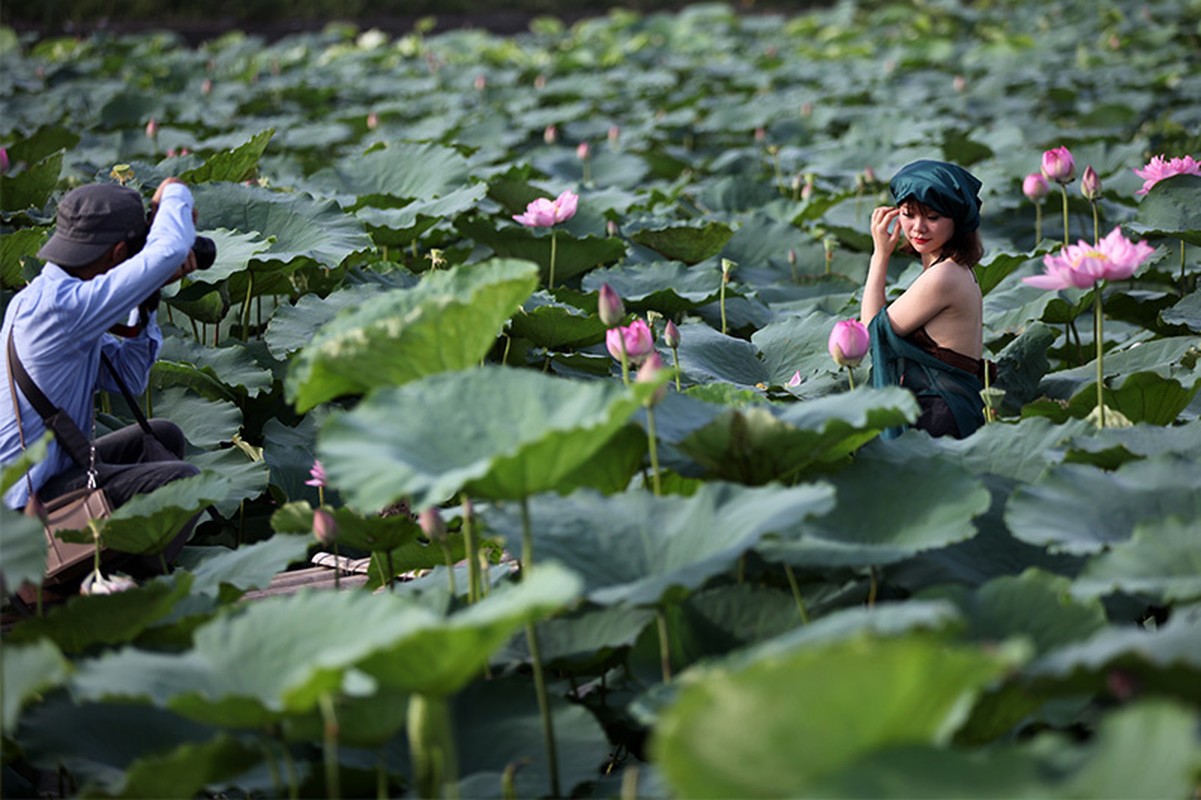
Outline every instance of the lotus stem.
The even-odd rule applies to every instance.
[[[415,693],[410,697],[407,716],[408,734],[415,787],[420,798],[436,798],[445,795],[451,798],[458,798],[458,769],[450,715],[446,698],[422,693]]]
[[[623,772],[619,796],[619,800],[637,800],[637,794],[638,778],[639,772],[637,767],[632,766],[626,768]]]
[[[338,745],[339,730],[332,696],[326,691],[319,697],[319,704],[323,721],[324,759],[326,790],[326,797],[336,800],[340,797]]]
[[[248,342],[248,331],[250,320],[250,314],[253,284],[254,271],[248,271],[248,281],[246,293],[243,305],[241,322],[242,328],[242,342]]]
[[[340,590],[340,580],[341,566],[339,549],[337,539],[333,543],[333,548],[335,557],[334,580],[334,586],[335,590]]]
[[[1099,225],[1098,208],[1096,202],[1090,202],[1094,228],[1094,247],[1099,243]]]
[[[548,696],[535,626],[533,622],[527,622],[525,626],[527,642],[531,657],[536,692],[545,741],[549,772],[551,797],[561,797],[560,782],[557,757],[557,749]]]
[[[853,367],[846,365],[846,369],[848,377],[849,389],[853,391],[855,388],[855,384],[853,372]]]
[[[382,750],[376,764],[376,780],[377,800],[385,800],[389,797],[388,786],[388,776],[384,754]]]
[[[661,495],[660,469],[657,451],[657,441],[655,425],[655,418],[653,406],[648,405],[646,409],[647,413],[647,436],[649,453],[651,464],[651,471],[653,494],[657,497]]]
[[[1042,238],[1042,228],[1043,224],[1042,213],[1042,202],[1035,203],[1036,209],[1035,234],[1035,246],[1037,247]]]
[[[1096,368],[1098,413],[1099,427],[1103,429],[1106,425],[1105,416],[1105,408],[1103,398],[1103,322],[1102,295],[1102,283],[1098,283],[1094,290],[1094,331],[1096,351]]]
[[[476,536],[471,503],[469,498],[465,493],[461,495],[462,500],[463,518],[462,526],[465,543],[468,569],[468,604],[474,604],[480,600],[480,569],[478,541]]]
[[[803,625],[809,625],[809,618],[807,612],[799,586],[793,570],[790,564],[785,563],[784,568],[796,606]]]
[[[624,385],[629,386],[630,382],[629,371],[629,361],[624,335],[619,328],[619,346],[621,358],[622,379]]]
[[[670,684],[672,680],[670,641],[668,623],[665,610],[661,609],[657,613],[657,624],[660,652],[660,658],[663,680],[665,684]]]
[[[1066,184],[1060,183],[1062,197],[1063,219],[1064,234],[1063,239],[1064,245],[1069,244],[1069,202]]]
[[[869,608],[874,608],[876,602],[878,591],[878,579],[876,567],[874,565],[869,567],[869,592],[867,600],[867,604]]]
[[[1183,295],[1185,291],[1186,274],[1185,269],[1185,265],[1186,261],[1185,257],[1186,247],[1186,243],[1184,239],[1180,240],[1180,247],[1181,293]]]
[[[289,797],[294,800],[299,797],[300,792],[299,787],[299,782],[296,771],[294,760],[286,743],[281,742],[281,748],[287,777]]]
[[[674,378],[677,392],[681,391],[680,373],[680,369],[678,351],[678,347],[672,347],[675,374]]]
[[[548,283],[548,288],[553,290],[555,277],[555,266],[557,250],[557,232],[552,229],[551,238],[551,250]]]

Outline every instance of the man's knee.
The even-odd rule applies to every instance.
[[[178,458],[183,458],[186,448],[186,438],[181,428],[170,420],[159,418],[147,420],[157,439]]]

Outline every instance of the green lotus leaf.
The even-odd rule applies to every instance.
[[[320,201],[303,194],[285,194],[240,184],[214,183],[194,187],[198,215],[207,227],[247,232],[256,231],[271,242],[271,248],[254,256],[254,261],[279,266],[306,258],[324,267],[338,267],[350,254],[372,248],[372,243],[359,222],[339,209],[333,201]]]
[[[535,695],[528,683],[513,675],[473,683],[453,699],[452,711],[461,780],[457,790],[462,797],[501,799],[504,773],[519,765],[512,777],[515,797],[539,797],[545,795],[549,782],[544,733]],[[597,754],[603,759],[610,748],[605,732],[595,714],[581,704],[567,701],[554,692],[550,697],[549,708],[555,734],[559,777],[564,793],[575,794],[588,788],[598,776]]]
[[[635,266],[616,266],[592,271],[583,278],[582,287],[587,291],[598,291],[603,283],[608,283],[622,299],[627,311],[638,313],[653,309],[669,317],[675,317],[682,313],[717,300],[720,294],[721,272],[717,270],[701,267],[691,268],[679,262],[657,261]]]
[[[873,751],[886,746],[944,743],[962,720],[973,697],[1012,666],[1014,655],[948,644],[927,634],[912,633],[903,637],[880,639],[861,637],[759,659],[737,669],[715,668],[694,670],[681,688],[676,702],[662,714],[651,743],[654,759],[677,794],[699,797],[807,796],[825,778]]]
[[[489,367],[432,376],[402,387],[375,392],[353,411],[333,418],[320,433],[317,451],[333,484],[359,509],[380,509],[408,495],[416,508],[437,504],[463,489],[472,495],[500,499],[517,499],[558,488],[560,482],[588,459],[622,428],[654,387],[638,384],[630,391],[616,383],[580,382],[517,369]]]
[[[358,209],[355,215],[366,224],[376,244],[391,247],[402,247],[408,245],[441,220],[450,219],[475,208],[487,193],[489,187],[481,182],[473,185],[451,191],[432,199],[417,199],[400,208],[379,208],[367,206]]]
[[[37,163],[61,150],[70,151],[78,145],[81,137],[78,133],[59,126],[43,125],[27,137],[18,137],[6,145],[10,163],[15,164],[22,162],[29,164]]]
[[[1185,326],[1196,333],[1201,333],[1201,293],[1195,292],[1186,295],[1171,307],[1161,312],[1160,318],[1165,325]]]
[[[566,498],[546,494],[530,501],[530,516],[536,557],[565,564],[583,577],[589,601],[603,605],[653,605],[670,602],[730,568],[736,560],[768,533],[790,530],[806,518],[830,511],[833,500],[831,488],[823,484],[782,487],[745,488],[729,484],[709,483],[687,498],[637,492],[608,497],[582,490]],[[487,511],[489,526],[505,536],[511,549],[520,547],[522,532],[519,509],[496,507]]]
[[[827,345],[832,330],[839,318],[821,311],[814,311],[804,316],[790,316],[771,323],[755,333],[750,339],[759,349],[770,377],[767,381],[768,385],[781,386],[786,385],[798,371],[805,381],[822,372],[837,372],[841,369],[830,357]],[[865,381],[868,373],[866,369],[859,369],[860,381]]]
[[[395,142],[374,146],[365,152],[351,155],[310,176],[309,183],[322,194],[359,197],[359,204],[372,205],[371,198],[411,199],[432,199],[459,188],[466,182],[468,167],[466,159],[455,149],[431,143]]]
[[[260,161],[275,132],[274,128],[268,128],[255,135],[243,144],[210,157],[199,167],[185,171],[179,175],[180,179],[193,185],[211,182],[223,182],[240,183],[254,177],[259,168]]]
[[[1130,226],[1132,231],[1146,235],[1164,236],[1168,235],[1182,239],[1196,245],[1201,243],[1201,211],[1197,210],[1201,195],[1201,176],[1191,175],[1178,175],[1160,181],[1141,199],[1135,220]]]
[[[1131,422],[1164,425],[1171,425],[1189,405],[1201,389],[1201,370],[1194,370],[1191,375],[1185,374],[1175,378],[1166,378],[1153,371],[1135,372],[1113,381],[1114,388],[1106,392],[1105,401],[1106,406],[1115,409]],[[1082,417],[1096,407],[1096,383],[1081,388],[1068,403],[1066,410],[1070,416]]]
[[[303,348],[311,342],[316,331],[344,309],[356,307],[380,294],[380,287],[372,285],[355,285],[341,288],[324,297],[314,294],[306,294],[293,305],[280,308],[272,317],[264,338],[271,353],[276,359],[285,360],[290,354]]]
[[[223,499],[232,487],[231,479],[217,472],[202,472],[197,475],[170,482],[148,493],[135,495],[132,499],[113,511],[112,515],[95,523],[105,546],[123,553],[148,554],[160,553],[171,541],[191,518],[210,505]],[[88,530],[60,536],[67,541],[92,542],[92,534]]]
[[[1010,498],[1005,511],[1005,521],[1017,538],[1068,553],[1089,554],[1128,539],[1137,524],[1177,516],[1188,522],[1201,521],[1201,496],[1196,491],[1195,462],[1185,457],[1168,454],[1126,464],[1112,473],[1088,465],[1066,464],[1057,467],[1036,483],[1019,487]]]
[[[1039,388],[1040,382],[1050,367],[1046,352],[1058,337],[1058,333],[1043,323],[1035,322],[1008,344],[996,357],[997,377],[990,385],[1005,392],[1001,400],[999,411],[1003,414],[1018,414],[1023,406],[1040,396]]]
[[[366,517],[346,508],[326,509],[332,515],[337,526],[337,536],[339,544],[371,552],[394,550],[414,542],[423,533],[415,521],[405,513],[387,517],[373,516]],[[293,502],[279,509],[272,515],[271,526],[277,533],[296,534],[312,533],[314,511],[307,502]]]
[[[357,592],[312,592],[270,597],[219,616],[196,629],[192,650],[175,654],[125,649],[81,663],[74,677],[73,690],[79,699],[110,702],[118,697],[146,701],[198,721],[233,727],[264,725],[290,713],[313,709],[321,693],[339,691],[347,672],[373,652],[442,624],[432,613],[390,595],[375,596]]]
[[[132,641],[148,629],[163,621],[187,597],[192,581],[190,575],[184,574],[171,579],[157,579],[135,588],[115,594],[71,597],[66,604],[52,608],[44,616],[28,619],[7,634],[12,643],[31,643],[43,639],[51,641],[66,655],[80,655],[99,645],[115,645]]]
[[[218,325],[223,322],[231,307],[228,286],[222,283],[215,286],[206,283],[194,282],[182,288],[175,294],[164,298],[171,309],[182,312],[193,321],[213,325]]]
[[[838,502],[833,512],[800,525],[775,540],[764,541],[756,550],[768,560],[810,567],[864,567],[894,563],[918,553],[972,538],[976,532],[971,520],[987,511],[992,500],[983,484],[960,467],[941,459],[912,460],[902,469],[883,461],[862,457],[830,479],[836,489]],[[933,484],[946,489],[934,500],[922,488]]]
[[[854,391],[781,407],[755,407],[727,410],[707,424],[674,444],[714,476],[754,485],[799,475],[816,465],[841,459],[878,435],[885,428],[905,424],[916,418],[916,404],[911,393],[899,388],[875,389],[862,387]]]
[[[255,459],[242,448],[254,449],[239,439],[239,446],[189,453],[186,459],[202,471],[220,473],[229,480],[230,486],[225,495],[211,504],[211,510],[228,519],[240,510],[244,501],[254,500],[267,492],[269,483],[269,468],[261,458]]]
[[[1128,461],[1168,453],[1187,455],[1201,451],[1201,421],[1195,420],[1188,423],[1170,428],[1141,423],[1128,428],[1092,430],[1071,439],[1064,460],[1075,463],[1088,463],[1107,469],[1115,469]]]
[[[707,325],[694,323],[679,326],[681,341],[679,351],[681,378],[691,383],[703,384],[712,381],[723,381],[741,387],[753,387],[772,378],[758,355],[758,350],[754,345],[742,339],[724,335]]]
[[[8,593],[14,591],[24,583],[40,583],[44,574],[48,547],[41,522],[35,517],[30,517],[6,507],[0,508],[0,550],[5,555],[0,567],[0,580]]]
[[[126,797],[141,797],[190,796],[200,792],[207,786],[234,778],[262,761],[263,755],[260,745],[226,735],[221,735],[208,742],[181,744],[172,749],[137,759],[127,767],[123,792]]]
[[[624,232],[629,238],[669,259],[691,265],[713,257],[720,253],[734,234],[730,226],[722,222],[698,220],[683,222],[636,220],[624,226]]]
[[[319,422],[325,416],[315,411],[308,413],[294,428],[284,424],[277,418],[268,421],[263,427],[263,460],[269,466],[271,484],[280,488],[286,497],[293,499],[307,498],[314,504],[320,499],[317,489],[306,484],[311,477]],[[325,502],[333,503],[337,496],[333,488],[325,488]]]
[[[562,230],[534,231],[513,223],[498,228],[492,219],[481,217],[461,217],[453,224],[460,233],[489,248],[499,257],[532,261],[539,265],[542,286],[549,280],[550,255],[553,235],[556,255],[555,262],[555,274],[556,286],[595,267],[614,263],[626,254],[626,245],[622,240],[589,235],[579,238]]]
[[[285,386],[287,394],[301,412],[342,395],[364,393],[376,387],[400,385],[434,373],[465,368],[479,362],[492,346],[504,322],[537,286],[534,268],[528,262],[497,260],[471,266],[428,273],[414,289],[388,291],[342,312],[320,328],[310,342],[290,364]]]
[[[209,347],[181,337],[171,337],[165,341],[158,359],[152,369],[152,384],[158,387],[181,385],[211,399],[219,399],[237,402],[241,396],[257,397],[273,386],[272,371],[260,367],[247,347],[234,341],[218,348]]]
[[[1102,363],[1106,378],[1134,375],[1141,372],[1151,372],[1163,378],[1173,378],[1189,384],[1193,382],[1198,353],[1196,336],[1179,336],[1138,343],[1127,348],[1106,353]],[[1091,383],[1095,395],[1096,364],[1095,359],[1079,367],[1048,373],[1039,387],[1043,393],[1055,399],[1068,399],[1082,392]],[[1116,388],[1120,388],[1123,383],[1120,379],[1111,383]]]
[[[1106,680],[1116,672],[1132,681],[1135,686],[1154,686],[1159,693],[1177,695],[1195,704],[1201,696],[1201,652],[1196,645],[1201,632],[1201,606],[1193,605],[1177,609],[1167,621],[1152,631],[1136,625],[1108,626],[1086,641],[1068,644],[1047,653],[1026,667],[1022,676],[1036,688],[1053,689],[1061,693],[1107,691]]]
[[[824,777],[812,791],[815,796],[838,798],[895,796],[950,799],[982,795],[1013,798],[1094,797],[1153,798],[1188,795],[1199,763],[1194,742],[1195,714],[1183,707],[1154,699],[1117,710],[1099,720],[1095,734],[1082,746],[1055,732],[1042,733],[1024,744],[997,746],[983,753],[921,745],[887,747],[862,756],[834,774]]]
[[[3,678],[4,690],[1,722],[6,736],[11,738],[22,707],[48,690],[63,683],[70,671],[70,665],[61,652],[50,640],[38,639],[26,644],[6,644],[0,656],[0,672]]]
[[[1137,523],[1130,540],[1115,544],[1108,550],[1091,558],[1072,585],[1071,590],[1075,596],[1087,598],[1098,597],[1120,592],[1152,596],[1165,604],[1193,602],[1201,599],[1201,557],[1196,546],[1196,522],[1186,522],[1179,518],[1169,518]]]
[[[274,576],[285,571],[290,564],[305,560],[311,541],[307,537],[279,535],[265,540],[244,545],[232,550],[216,547],[189,547],[184,549],[176,560],[177,568],[188,570],[193,576],[190,594],[217,599],[223,587],[228,586],[240,591],[266,588]]]
[[[58,184],[62,170],[65,151],[59,151],[32,164],[23,171],[12,175],[0,173],[0,212],[8,213],[33,209],[40,209],[46,205]]]
[[[623,606],[598,607],[587,604],[575,610],[537,624],[538,646],[543,663],[549,668],[566,670],[574,675],[599,674],[616,663],[635,643],[641,633],[656,617],[652,609]],[[529,663],[528,638],[515,636],[493,659],[493,664],[499,666]]]
[[[213,240],[217,253],[213,264],[209,269],[190,273],[187,279],[191,284],[199,286],[219,284],[233,275],[249,268],[252,261],[271,247],[272,242],[254,231],[244,232],[233,231],[223,228],[206,228],[197,232]]]
[[[0,235],[0,288],[5,290],[20,289],[28,283],[24,273],[24,265],[28,259],[32,259],[46,240],[47,232],[40,228],[28,228]]]
[[[574,306],[558,302],[546,291],[538,291],[527,300],[520,311],[511,318],[510,331],[512,336],[529,340],[537,346],[550,349],[580,347],[602,342],[605,337],[605,327],[594,313],[588,313]]]
[[[394,738],[407,722],[410,693],[380,688],[368,697],[344,694],[337,698],[335,711],[339,727],[339,747],[378,749]],[[326,723],[319,708],[306,713],[292,715],[282,721],[281,728],[284,739],[291,742],[314,742],[323,740]]]

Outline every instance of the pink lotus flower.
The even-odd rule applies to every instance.
[[[665,343],[673,350],[678,348],[681,340],[679,330],[673,321],[668,320],[663,333]]]
[[[1153,248],[1144,242],[1132,243],[1121,232],[1120,227],[1116,227],[1095,246],[1081,239],[1076,245],[1066,245],[1058,255],[1050,254],[1044,257],[1045,274],[1022,278],[1024,283],[1041,289],[1056,290],[1074,287],[1084,289],[1093,287],[1098,281],[1127,279],[1154,252]]]
[[[313,531],[316,538],[322,545],[330,545],[336,541],[338,531],[338,527],[335,519],[331,513],[324,508],[318,508],[314,511],[313,522]]]
[[[156,138],[159,126],[155,118],[151,117],[145,128],[145,135],[152,139]]]
[[[1073,156],[1067,147],[1062,146],[1043,152],[1041,168],[1043,175],[1049,180],[1065,184],[1071,182],[1075,175],[1075,164]]]
[[[1201,176],[1201,164],[1191,156],[1187,155],[1182,158],[1177,157],[1167,161],[1164,156],[1160,155],[1155,157],[1141,169],[1133,170],[1139,177],[1144,179],[1144,185],[1135,195],[1146,195],[1153,186],[1162,180],[1178,175],[1192,175]]]
[[[794,372],[794,374],[786,384],[787,387],[792,388],[799,387],[804,380],[799,370]]]
[[[0,146],[0,173],[7,173],[10,166],[10,159],[6,148]]]
[[[608,328],[613,328],[619,325],[625,315],[624,305],[620,296],[609,284],[605,283],[601,287],[598,299],[598,315],[602,323]]]
[[[520,215],[514,215],[513,219],[520,223],[529,227],[550,227],[570,219],[576,214],[579,196],[567,189],[553,201],[546,198],[537,198],[529,203],[525,212]]]
[[[306,485],[316,487],[325,487],[328,485],[325,471],[322,464],[319,460],[315,460],[310,470],[310,479],[305,482]]]
[[[644,320],[637,319],[628,326],[611,328],[606,332],[606,347],[611,356],[616,360],[622,361],[621,347],[624,340],[626,357],[632,363],[641,363],[654,349],[653,335],[648,325]]]
[[[110,595],[137,588],[137,583],[131,578],[114,574],[111,578],[106,578],[100,571],[94,570],[82,581],[79,594],[87,596]]]
[[[587,160],[591,155],[591,149],[588,142],[581,142],[577,145],[576,152],[577,157],[581,160]]]
[[[418,516],[418,524],[425,535],[432,541],[444,542],[447,537],[447,526],[437,507],[431,506],[420,512]]]
[[[857,320],[843,320],[836,323],[831,332],[828,342],[828,349],[835,362],[841,366],[857,366],[869,350],[870,338],[866,327]]]
[[[652,383],[656,381],[664,366],[661,358],[658,353],[652,350],[645,359],[637,372],[635,380],[636,383]],[[661,401],[666,394],[666,386],[658,388],[648,400],[648,405],[654,405]]]
[[[1090,201],[1095,201],[1100,197],[1102,190],[1102,185],[1099,177],[1093,167],[1089,164],[1086,168],[1082,176],[1080,189],[1083,196]]]
[[[1028,174],[1023,180],[1022,189],[1024,195],[1033,202],[1038,203],[1049,193],[1049,185],[1045,177],[1040,172]]]

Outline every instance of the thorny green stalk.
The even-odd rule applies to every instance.
[[[340,799],[340,793],[338,744],[339,732],[333,699],[329,692],[324,692],[319,699],[319,704],[323,722],[323,742],[326,791],[326,797],[335,800]]]
[[[1096,345],[1096,364],[1097,400],[1099,427],[1103,429],[1106,425],[1105,416],[1105,408],[1103,398],[1103,323],[1102,300],[1102,284],[1100,281],[1094,290],[1094,333]]]
[[[468,570],[468,604],[474,604],[480,600],[480,569],[478,540],[476,535],[473,514],[473,509],[469,498],[464,492],[461,496],[462,510],[462,529],[464,537]]]
[[[1063,220],[1064,235],[1063,240],[1064,245],[1069,244],[1069,219],[1068,196],[1066,184],[1061,183],[1060,185],[1062,196]]]
[[[809,619],[797,579],[793,570],[790,564],[785,563],[783,566],[802,622],[805,626],[809,624]]]
[[[652,405],[648,404],[646,408],[647,414],[647,433],[648,447],[651,464],[653,494],[657,497],[661,495],[661,489],[660,472],[657,447],[654,410]]]
[[[556,744],[545,679],[538,641],[536,628],[533,622],[526,622],[525,627],[527,643],[531,658],[537,699],[543,728],[551,785],[550,789],[552,798],[561,796]],[[533,542],[528,497],[523,497],[521,503],[523,534],[521,570],[523,581],[533,566]]]

